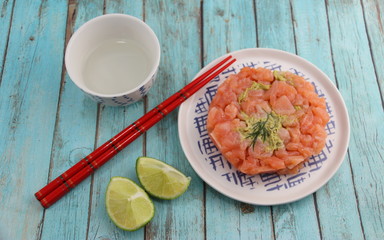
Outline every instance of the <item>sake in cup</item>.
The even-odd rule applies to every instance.
[[[87,22],[76,31],[71,38],[67,46],[65,56],[65,65],[69,76],[74,83],[79,88],[95,101],[108,105],[115,106],[124,106],[135,102],[143,98],[148,92],[155,80],[160,60],[160,45],[158,39],[152,29],[145,23],[141,20],[135,17],[123,14],[107,14],[95,18]]]

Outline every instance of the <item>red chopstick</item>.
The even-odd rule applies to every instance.
[[[232,56],[228,56],[212,68],[207,71],[203,74],[191,82],[178,92],[177,92],[156,107],[139,119],[116,135],[87,156],[81,160],[65,172],[52,181],[40,190],[35,193],[35,197],[39,200],[43,199],[43,198],[77,173],[91,162],[93,161],[109,149],[116,143],[120,141],[134,130],[138,126],[144,122],[150,119],[160,110],[161,110],[177,99],[182,94],[190,89],[191,87],[205,78],[223,64],[233,57]]]
[[[94,160],[92,161],[88,158],[82,159],[79,163],[75,165],[78,168],[83,167],[66,180],[64,178],[63,174],[58,177],[60,180],[56,182],[47,188],[49,184],[37,193],[35,195],[37,198],[37,195],[42,196],[41,191],[44,189],[45,196],[39,199],[43,207],[47,208],[53,204],[97,169],[150,128],[176,108],[189,97],[237,60],[233,59],[222,67],[220,66],[232,58],[232,56],[228,56],[211,69],[189,84],[153,109],[141,118],[132,124],[117,135],[90,154]],[[74,170],[69,169],[70,173],[72,174]],[[100,149],[106,149],[103,153]],[[98,155],[95,157],[96,150]],[[215,71],[212,75],[208,75]],[[63,182],[59,185],[59,181]],[[51,189],[50,193],[46,193]],[[80,162],[85,162],[81,164]]]

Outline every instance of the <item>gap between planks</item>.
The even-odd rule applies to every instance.
[[[75,0],[69,0],[68,3],[67,18],[66,27],[65,40],[65,44],[63,48],[63,56],[64,56],[66,48],[66,47],[73,32],[73,24],[76,18],[76,13],[77,1]],[[57,103],[56,122],[55,120],[54,134],[55,136],[58,123],[60,110],[61,94],[62,96],[63,87],[65,83],[65,78],[66,74],[65,65],[64,59],[63,58],[62,67],[61,80],[58,99]],[[46,210],[44,207],[43,211],[43,215],[41,221],[41,226],[39,230],[38,239],[41,239],[44,226],[44,222]],[[51,151],[50,161],[49,165],[49,169],[47,177],[47,184],[48,184],[52,176],[51,177],[52,171],[51,173],[53,158],[53,151]],[[53,136],[52,141],[54,141],[55,137],[54,138]],[[52,145],[53,147],[53,142]]]
[[[204,10],[203,5],[204,7],[204,2],[202,1],[200,1],[200,19],[199,17],[200,25],[199,23],[200,31],[200,67],[203,68],[205,64],[204,59],[204,24],[203,26],[204,21],[203,10]],[[203,232],[204,240],[208,239],[207,238],[207,234],[206,211],[206,195],[207,187],[206,189],[206,184],[203,180],[203,205],[202,203],[203,209]]]
[[[335,65],[333,50],[331,29],[329,19],[329,13],[328,15],[329,10],[328,6],[329,6],[328,0],[325,0],[326,18],[327,18],[328,32],[330,45],[330,49],[332,64],[334,75],[336,86],[339,90],[339,85],[337,75],[337,71]],[[353,183],[353,187],[355,195],[357,209],[363,236],[365,240],[365,234],[361,217],[360,211],[360,207],[358,199],[356,192],[356,189],[354,181],[354,174],[352,166],[353,165],[349,162],[348,164],[351,172],[351,180]],[[350,158],[349,146],[347,150],[346,156],[347,156],[349,160]],[[365,19],[364,17],[364,21],[365,23]],[[320,234],[321,236],[321,231]]]
[[[12,27],[13,17],[15,2],[15,0],[14,0],[11,9],[11,13],[9,23],[10,21],[9,27],[7,33],[6,44],[4,49],[3,62],[1,67],[0,76],[0,85],[1,87],[3,72],[5,65],[7,54],[9,40],[11,28]]]
[[[91,174],[89,194],[88,214],[87,220],[86,239],[90,238],[89,237],[89,231],[91,215],[93,196],[92,192],[93,194],[94,178],[94,174]],[[94,147],[94,151],[97,147],[98,143],[99,131],[99,127],[101,115],[103,108],[100,103],[97,103],[96,121],[95,128]],[[104,0],[103,3],[103,15],[105,14],[106,10],[106,1]],[[74,10],[75,11],[76,11],[77,5],[77,0],[70,0],[74,5],[75,3]],[[77,18],[72,18],[73,25],[76,19]]]
[[[379,83],[379,77],[377,71],[376,62],[375,64],[372,48],[372,42],[369,32],[368,34],[368,29],[365,11],[364,11],[365,9],[363,0],[360,0],[361,7],[362,11],[363,18],[364,20],[365,32],[367,36],[370,52],[371,58],[371,62],[372,60],[375,75],[376,79],[376,82],[378,86],[379,92],[381,93],[380,95],[382,107],[384,110],[383,88],[382,90],[381,87]],[[379,7],[376,1],[376,10],[380,13]],[[379,18],[379,22],[380,24],[380,20]]]

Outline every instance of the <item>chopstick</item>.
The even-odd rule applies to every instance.
[[[150,119],[161,110],[166,107],[186,92],[193,86],[204,79],[210,74],[217,69],[226,62],[232,58],[232,56],[228,56],[221,61],[213,67],[191,82],[182,89],[174,94],[142,117],[133,123],[123,130],[118,134],[106,142],[81,160],[65,172],[60,175],[40,190],[35,193],[35,197],[40,201],[42,199],[69,179],[85,167],[96,159],[102,154],[112,147],[118,142],[125,138],[129,134],[133,131],[135,131],[135,128],[139,126],[143,123]]]
[[[43,207],[47,208],[49,207],[91,174],[124,148],[145,132],[177,107],[206,84],[236,61],[236,59],[232,59],[229,63],[225,63],[233,57],[229,56],[219,62],[219,63],[163,102],[115,136],[98,148],[93,152],[39,191],[35,195]]]

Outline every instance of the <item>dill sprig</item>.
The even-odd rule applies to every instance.
[[[267,143],[266,151],[271,151],[277,149],[283,145],[283,141],[279,138],[278,131],[282,126],[282,117],[278,115],[272,111],[269,113],[264,110],[267,115],[266,117],[255,121],[251,117],[247,123],[247,127],[241,131],[244,137],[251,140],[251,146],[253,150],[258,138],[264,143]]]
[[[268,113],[266,118],[265,120],[261,120],[257,122],[252,126],[251,130],[247,135],[246,137],[247,139],[251,139],[251,147],[254,148],[254,146],[258,138],[264,142],[270,137],[271,133],[270,129],[265,127],[267,126],[266,125],[272,115],[271,113]]]

